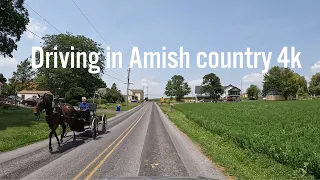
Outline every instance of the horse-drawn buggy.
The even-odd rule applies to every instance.
[[[89,110],[78,110],[79,118],[75,118],[78,119],[74,121],[75,124],[74,129],[69,128],[77,132],[82,132],[86,130],[86,125],[91,131],[92,136],[94,139],[98,136],[99,128],[99,124],[101,124],[101,132],[104,133],[106,132],[107,124],[107,119],[105,115],[99,116],[96,115],[97,105],[98,104],[92,103],[88,103],[89,105]]]
[[[45,117],[48,124],[51,130],[49,137],[49,149],[52,150],[51,143],[51,139],[53,134],[57,139],[59,146],[61,141],[63,143],[63,137],[65,137],[67,133],[66,130],[68,126],[73,133],[73,139],[76,140],[75,132],[84,132],[88,129],[90,129],[92,137],[95,140],[99,133],[99,124],[101,124],[101,132],[104,133],[106,132],[107,124],[107,119],[105,115],[100,116],[96,115],[97,104],[93,103],[88,103],[89,107],[88,110],[77,110],[69,104],[60,102],[64,99],[60,99],[62,98],[54,99],[52,94],[45,94],[42,96],[39,95],[39,100],[34,110],[35,115],[39,116],[41,111],[44,110],[46,115]],[[56,133],[56,129],[60,126],[62,127],[62,131],[60,141],[59,140]]]

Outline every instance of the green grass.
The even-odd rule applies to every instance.
[[[184,132],[193,140],[200,145],[205,154],[221,166],[225,167],[228,174],[235,176],[241,179],[285,179],[300,178],[307,179],[318,178],[319,165],[320,137],[319,127],[320,123],[318,119],[320,110],[320,101],[297,101],[267,102],[261,101],[256,103],[202,103],[196,104],[192,103],[175,105],[175,110],[172,112],[168,112],[169,106],[162,106],[162,109],[167,112],[171,120]],[[313,173],[314,176],[306,173]]]
[[[116,116],[116,114],[112,113],[98,112],[97,111],[96,115],[101,116],[104,114],[108,117],[106,118],[110,118]]]
[[[131,109],[141,104],[142,103],[128,103],[128,107],[126,104],[127,103],[123,103],[119,105],[121,106],[120,109],[122,111],[126,111]],[[99,108],[111,110],[116,110],[116,106],[119,104],[113,103],[109,103],[107,104],[102,104],[98,106]]]
[[[49,128],[47,124],[44,119],[44,117],[42,114],[40,121],[36,120],[36,118],[33,113],[33,109],[24,109],[24,108],[17,110],[0,109],[0,152],[3,152],[11,150],[48,138]]]

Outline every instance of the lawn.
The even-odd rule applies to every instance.
[[[246,179],[256,179],[255,174],[260,174],[261,179],[271,179],[275,178],[275,172],[282,179],[306,176],[305,178],[309,178],[311,173],[316,179],[320,178],[320,120],[320,101],[316,100],[310,101],[281,101],[274,102],[266,101],[231,103],[201,103],[183,104],[175,105],[173,112],[168,112],[170,117],[184,132],[190,136],[205,149],[206,153],[213,159],[221,163],[233,175]],[[236,151],[237,148],[241,148],[247,155],[243,160],[250,169],[244,167],[235,156],[236,153],[223,152],[218,150],[228,147],[229,151]],[[264,171],[258,170],[265,166]],[[192,126],[197,130],[191,131]],[[223,142],[218,144],[212,141]],[[232,145],[229,144],[224,142],[232,142]],[[216,152],[210,152],[212,148]],[[259,161],[254,160],[258,157]],[[211,146],[220,146],[219,148]],[[168,108],[164,106],[163,109]],[[272,168],[266,168],[271,166]]]
[[[0,108],[0,152],[10,151],[11,150],[24,146],[46,139],[47,139],[50,131],[47,123],[44,118],[44,114],[42,113],[39,122],[33,114],[33,109],[21,108],[15,110],[13,109],[4,109]],[[109,113],[104,113],[109,119],[117,114]],[[61,129],[60,126],[56,132],[59,136]],[[97,113],[97,115],[103,115],[101,114]]]
[[[128,107],[126,104],[127,103],[124,103],[120,104],[120,110],[122,111],[126,111],[131,109],[141,104],[142,103],[128,103]],[[119,104],[113,103],[109,103],[107,104],[102,104],[100,105],[99,103],[98,108],[99,108],[111,110],[116,110],[116,106]]]
[[[36,120],[36,118],[33,113],[33,109],[28,109],[22,108],[17,110],[13,110],[3,109],[0,108],[0,152],[12,150],[44,139],[48,138],[49,128],[47,124],[44,119],[44,117],[42,114],[40,121]]]

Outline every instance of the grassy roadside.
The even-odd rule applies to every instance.
[[[249,150],[243,149],[237,146],[230,140],[228,140],[210,132],[196,123],[188,119],[182,112],[176,110],[170,111],[169,105],[163,105],[159,107],[164,111],[177,127],[189,137],[194,142],[200,146],[203,153],[217,164],[225,168],[225,173],[230,176],[236,177],[240,179],[314,179],[313,176],[304,176],[291,167],[283,165],[270,158],[265,155],[257,153],[253,153]]]
[[[49,127],[44,118],[44,114],[41,114],[40,120],[36,120],[36,118],[33,113],[33,109],[22,108],[16,109],[4,109],[0,108],[0,152],[4,152],[12,150],[28,145],[32,144],[39,141],[47,139],[50,131]],[[116,115],[112,113],[105,113],[108,119]],[[56,131],[58,135],[61,133],[61,126]],[[99,114],[101,115],[104,113]]]
[[[0,152],[9,151],[20,147],[25,146],[44,139],[48,138],[49,128],[42,114],[40,121],[36,120],[36,118],[33,113],[33,109],[28,109],[22,108],[17,110],[0,109]]]
[[[97,112],[96,115],[98,116],[102,116],[104,113],[107,117],[107,119],[113,117],[117,115],[113,113],[103,112]]]
[[[126,104],[127,103],[123,103],[119,105],[121,106],[120,109],[122,111],[126,111],[131,109],[141,104],[142,103],[128,103],[128,107]],[[110,103],[108,104],[104,104],[98,105],[98,108],[112,110],[116,110],[116,106],[119,104],[114,103]]]

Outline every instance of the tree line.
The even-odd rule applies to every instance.
[[[191,93],[191,89],[189,86],[187,82],[185,82],[184,77],[180,75],[175,75],[170,79],[169,79],[166,85],[164,94],[172,99],[175,98],[176,101],[180,101],[184,98],[183,97]],[[215,74],[213,73],[212,73],[204,75],[202,80],[200,92],[209,95],[211,99],[217,101],[220,97],[223,92],[222,86],[221,85],[220,78]]]
[[[265,74],[263,79],[262,92],[257,85],[251,84],[247,91],[248,97],[252,97],[257,98],[260,92],[262,96],[266,96],[271,91],[275,92],[279,92],[283,94],[284,98],[287,99],[291,96],[292,97],[299,97],[316,96],[320,96],[320,73],[315,73],[311,78],[310,82],[308,83],[305,77],[295,72],[289,68],[280,67],[278,66],[274,66]]]
[[[259,94],[265,97],[270,91],[282,93],[285,99],[288,99],[290,96],[295,97],[320,96],[320,73],[317,73],[312,76],[308,87],[308,83],[305,77],[295,72],[289,68],[285,68],[277,66],[273,66],[266,74],[264,74],[262,91],[257,85],[251,84],[247,91],[248,97],[258,98]],[[188,84],[185,80],[183,76],[179,75],[175,75],[170,79],[168,80],[166,85],[164,94],[172,99],[174,98],[178,101],[180,101],[187,95],[191,93],[191,89]],[[223,92],[223,89],[221,85],[220,78],[214,73],[210,73],[203,76],[202,80],[200,92],[202,94],[207,94],[212,100],[216,102],[221,96]]]

